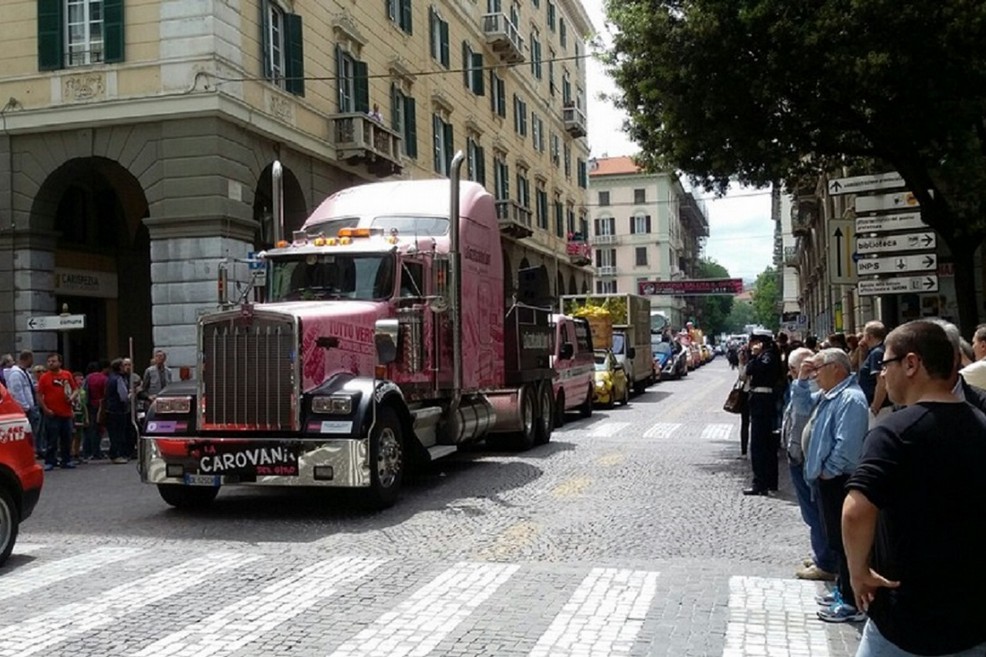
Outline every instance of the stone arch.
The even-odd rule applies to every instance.
[[[569,274],[569,294],[578,294],[578,289],[574,273]]]
[[[258,227],[255,235],[254,244],[255,249],[259,250],[273,246],[273,223],[275,219],[272,213],[273,183],[272,171],[273,162],[261,171],[254,193],[253,217]],[[290,168],[283,166],[283,177],[284,221],[282,238],[290,240],[293,231],[300,229],[309,213],[302,188],[294,172]]]
[[[556,275],[556,292],[559,297],[565,293],[565,287],[564,276],[562,272],[558,271]]]

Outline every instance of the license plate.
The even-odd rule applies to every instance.
[[[214,475],[188,474],[184,474],[184,484],[192,486],[206,486],[217,487],[221,485],[221,480],[220,476]]]

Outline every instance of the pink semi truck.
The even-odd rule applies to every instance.
[[[456,154],[450,179],[367,184],[340,191],[323,202],[290,241],[281,240],[263,255],[267,265],[267,300],[205,315],[198,320],[198,379],[171,385],[156,398],[148,413],[140,441],[141,480],[156,485],[163,499],[172,506],[189,507],[210,504],[221,487],[233,485],[359,488],[371,506],[384,507],[396,502],[407,467],[452,453],[460,446],[486,438],[521,450],[549,441],[554,425],[553,373],[549,360],[555,349],[549,310],[505,302],[500,235],[493,197],[479,184],[458,181],[462,154]],[[278,169],[275,165],[275,206],[279,206]]]

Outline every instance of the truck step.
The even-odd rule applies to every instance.
[[[433,461],[442,458],[457,451],[457,447],[452,445],[436,445],[428,448],[429,459]]]

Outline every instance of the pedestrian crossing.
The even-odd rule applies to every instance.
[[[655,631],[662,619],[678,614],[679,601],[661,598],[677,589],[661,571],[636,568],[569,566],[560,569],[538,564],[461,561],[457,563],[411,563],[390,556],[332,555],[295,565],[289,558],[251,552],[250,548],[187,552],[139,547],[95,547],[70,556],[34,543],[31,558],[19,567],[0,569],[0,657],[75,655],[96,636],[103,639],[93,655],[144,657],[317,654],[333,657],[405,657],[443,654],[454,645],[456,655],[495,654],[475,644],[477,628],[510,640],[513,654],[531,657],[583,657],[647,654],[650,646],[670,639]],[[786,579],[724,576],[721,606],[729,608],[725,630],[711,627],[707,616],[700,631],[723,635],[722,657],[777,654],[834,657],[824,625],[813,619],[819,584]],[[513,607],[538,612],[520,626],[481,625],[484,618]],[[354,609],[367,611],[346,625],[346,636],[330,640],[317,630],[319,620],[351,615]],[[272,651],[270,637],[291,635],[295,642]],[[38,600],[52,600],[51,606],[38,606]]]
[[[625,434],[629,435],[636,434],[644,438],[659,440],[665,440],[694,437],[694,430],[682,423],[656,422],[646,426],[642,431],[634,426],[629,422],[606,419],[593,425],[586,429],[589,438],[603,439]],[[704,442],[713,441],[728,441],[733,437],[734,425],[723,423],[712,423],[704,426],[697,439]]]

